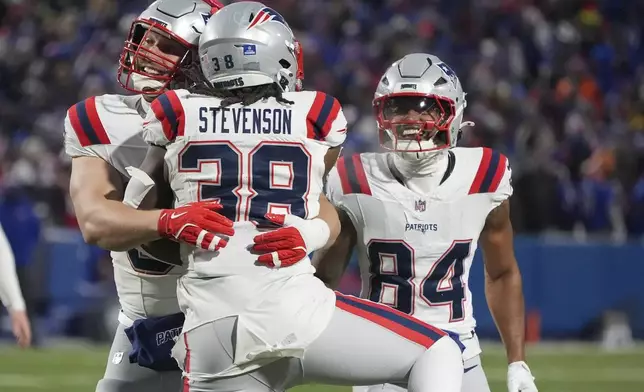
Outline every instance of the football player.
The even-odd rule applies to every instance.
[[[361,297],[388,305],[404,313],[457,334],[465,346],[463,392],[487,392],[489,388],[480,360],[481,349],[476,335],[468,277],[475,252],[480,243],[484,255],[487,299],[507,351],[508,361],[508,391],[536,392],[536,388],[524,355],[524,306],[521,277],[513,251],[513,233],[509,215],[509,198],[512,193],[510,164],[505,156],[488,148],[456,148],[462,127],[474,124],[462,121],[467,101],[458,77],[448,65],[432,54],[417,53],[408,55],[392,64],[379,81],[373,102],[382,146],[387,152],[358,154],[340,158],[328,178],[326,194],[339,211],[343,231],[333,246],[315,254],[314,263],[318,268],[317,276],[332,287],[337,286],[355,248],[357,252],[362,278]],[[394,386],[376,386],[372,390],[397,390]],[[368,387],[355,387],[354,392],[367,391]]]
[[[177,205],[215,199],[223,206],[221,213],[236,223],[227,247],[215,251],[191,248],[182,253],[189,265],[188,272],[179,279],[178,297],[187,321],[172,353],[184,371],[184,391],[282,391],[291,386],[307,382],[345,384],[385,382],[408,384],[411,391],[460,392],[463,368],[460,345],[447,333],[386,306],[334,292],[316,278],[308,254],[332,242],[340,230],[336,211],[322,194],[322,177],[334,164],[346,134],[346,122],[340,103],[327,93],[312,91],[294,92],[298,70],[293,33],[279,13],[257,2],[238,2],[225,7],[212,17],[200,39],[199,50],[204,86],[167,92],[156,99],[143,125],[143,136],[152,145],[140,170],[145,175],[166,164]]]
[[[166,90],[189,82],[180,70],[197,59],[196,46],[207,21],[222,5],[213,0],[159,0],[150,5],[133,23],[119,62],[118,81],[122,86],[137,95],[106,95],[91,97],[70,107],[65,120],[65,151],[72,159],[70,193],[81,230],[86,241],[113,251],[114,276],[121,309],[118,328],[113,341],[104,376],[95,389],[99,392],[147,391],[178,391],[181,384],[181,373],[170,355],[170,349],[184,319],[176,299],[176,278],[186,270],[180,264],[177,247],[161,246],[174,243],[168,240],[153,241],[163,238],[214,248],[225,246],[225,241],[215,234],[232,234],[232,222],[215,212],[222,207],[213,202],[192,204],[175,209],[138,211],[134,209],[142,200],[130,200],[124,196],[124,187],[131,177],[125,167],[141,164],[148,147],[140,135],[141,125],[153,99]],[[136,247],[152,241],[148,247]]]
[[[12,331],[20,347],[24,348],[31,345],[31,328],[29,320],[16,271],[14,255],[10,244],[1,225],[0,227],[0,302],[7,308],[11,321]]]

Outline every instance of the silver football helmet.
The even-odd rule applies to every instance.
[[[168,88],[171,82],[180,77],[180,67],[198,59],[196,50],[199,38],[211,16],[224,6],[216,0],[158,0],[153,3],[134,20],[120,58],[117,78],[122,87],[133,92],[147,94],[160,94]]]
[[[379,129],[380,144],[385,149],[397,152],[405,159],[419,159],[443,149],[455,147],[462,127],[471,123],[462,124],[463,113],[467,104],[461,84],[457,76],[449,66],[433,54],[415,53],[406,56],[392,64],[381,78],[374,96],[373,105]]]
[[[282,16],[274,10],[258,2],[243,1],[226,6],[211,18],[199,42],[199,52],[201,68],[205,78],[217,89],[231,89],[276,83],[283,91],[297,91],[298,81],[304,75],[298,72],[298,66],[301,62],[301,49],[290,28]]]

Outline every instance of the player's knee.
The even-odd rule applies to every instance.
[[[444,336],[436,341],[415,363],[410,374],[408,381],[408,390],[411,392],[421,391],[432,392],[460,392],[462,384],[463,370],[462,351],[458,343],[449,336]]]
[[[441,369],[449,372],[450,373],[460,373],[462,376],[463,366],[462,353],[461,346],[453,339],[449,336],[444,336],[436,341],[416,362],[415,367],[430,369],[440,371]]]

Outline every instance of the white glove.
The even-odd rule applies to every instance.
[[[534,382],[534,379],[528,366],[525,362],[521,361],[511,363],[508,367],[507,382],[508,392],[539,392]]]

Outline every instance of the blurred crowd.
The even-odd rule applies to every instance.
[[[263,2],[281,12],[302,42],[305,53],[305,88],[324,90],[340,99],[351,126],[345,153],[378,149],[377,136],[370,100],[380,75],[393,60],[412,52],[430,52],[439,56],[456,71],[465,87],[469,104],[465,117],[477,126],[465,130],[462,145],[494,147],[510,157],[514,175],[513,220],[517,232],[571,231],[577,234],[609,235],[616,239],[644,235],[644,24],[639,20],[644,13],[644,2],[629,0],[584,1],[568,0],[267,0]],[[67,108],[85,97],[106,93],[123,93],[115,80],[117,61],[132,19],[151,2],[141,0],[0,0],[0,182],[3,200],[0,209],[3,226],[8,227],[26,217],[47,225],[76,225],[67,193],[70,163],[62,153],[62,124]]]

